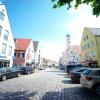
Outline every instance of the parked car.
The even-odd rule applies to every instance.
[[[61,70],[65,70],[65,65],[60,64],[59,69]]]
[[[4,81],[9,78],[18,77],[20,74],[20,70],[18,70],[14,68],[3,68],[1,69],[0,70],[0,78],[3,82]]]
[[[67,73],[70,74],[70,70],[74,69],[72,68],[83,67],[83,65],[81,64],[69,64],[71,65],[67,65],[65,70],[66,70]]]
[[[100,68],[90,68],[86,70],[81,74],[80,82],[83,88],[84,87],[94,91],[96,94],[100,95]]]
[[[80,82],[80,77],[82,72],[83,72],[88,68],[81,68],[77,67],[79,68],[74,68],[74,69],[70,71],[70,77],[73,81],[78,82]]]
[[[39,66],[39,70],[44,70],[45,68],[45,66],[41,66],[40,68]]]
[[[21,74],[29,74],[33,73],[35,69],[32,67],[19,67],[18,69],[20,70]]]

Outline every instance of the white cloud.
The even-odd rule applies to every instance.
[[[68,12],[70,14],[77,14],[77,18],[76,16],[70,23],[68,27],[72,35],[72,44],[80,44],[80,42],[83,30],[84,27],[100,27],[100,17],[97,18],[96,16],[92,15],[91,8],[88,6],[84,5],[80,7],[76,10],[73,10],[73,9]]]
[[[62,51],[65,49],[65,45],[62,43],[54,42],[56,43],[45,41],[41,41],[40,43],[40,47],[39,47],[41,51],[40,50],[41,54],[41,57],[45,57],[45,58],[53,60],[58,61],[60,56],[62,55]]]
[[[84,26],[85,27],[100,27],[100,17],[97,18],[96,16],[92,15],[91,9],[90,6],[83,5],[81,6],[76,10],[72,8],[72,9],[68,11],[69,16],[71,16],[71,18],[69,19],[65,18],[67,19],[63,22],[62,21],[62,25],[61,22],[59,26],[58,25],[59,33],[61,33],[63,35],[67,35],[65,34],[70,33],[71,35],[71,42],[73,45],[76,44],[80,44],[82,34]],[[64,52],[66,45],[66,41],[62,41],[65,43],[61,43],[61,41],[58,42],[60,43],[56,42],[49,42],[44,41],[40,42],[41,47],[40,48],[41,52],[41,56],[44,57],[54,60],[56,60],[57,61],[61,55],[62,53],[63,50]],[[66,40],[65,37],[64,40]]]

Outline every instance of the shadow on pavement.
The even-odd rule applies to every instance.
[[[56,73],[54,72],[61,73],[66,73],[63,71],[58,71],[60,70],[54,71],[55,70],[51,71],[53,70],[49,71],[44,71],[47,72],[52,72]]]
[[[58,92],[46,92],[44,96],[43,95],[42,99],[39,100],[100,100],[100,97],[96,95],[91,93],[90,91],[83,89],[80,87],[72,87],[68,88],[65,88]]]
[[[0,93],[0,100],[30,100],[30,98],[31,98],[37,93],[35,92],[29,93],[26,91],[18,91],[16,92],[12,92]]]
[[[64,76],[64,77],[68,75],[65,73],[59,73],[61,74],[56,74],[59,75]]]
[[[64,96],[66,97],[65,98],[70,98],[67,100],[100,100],[100,96],[98,96],[94,93],[93,93],[90,91],[86,89],[81,87],[82,86],[78,86],[76,87],[64,88],[63,90],[65,94],[68,94]],[[65,100],[66,100],[67,99],[65,99]]]
[[[62,100],[60,99],[62,98],[58,99],[58,96],[60,92],[46,92],[46,93],[42,98],[41,100]]]
[[[75,82],[70,79],[68,80],[62,80],[62,83],[67,84],[80,84],[77,82]]]

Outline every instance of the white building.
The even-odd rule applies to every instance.
[[[40,55],[40,50],[38,49],[39,41],[33,41],[34,53],[34,61],[36,66],[38,62],[39,64],[39,60],[40,58],[39,59]]]
[[[69,52],[66,48],[65,51],[66,52],[63,52],[61,57],[59,59],[59,64],[64,66],[71,63],[80,63],[80,57],[81,53],[80,46],[74,45],[75,46],[70,46]]]
[[[11,67],[13,62],[13,58],[14,50],[15,46],[12,33],[10,26],[8,17],[7,12],[5,6],[6,5],[3,5],[0,1],[0,68],[3,67]]]
[[[80,63],[80,57],[81,53],[80,46],[71,46],[69,51],[68,55],[65,56],[67,56],[66,59],[67,64],[72,63]],[[66,52],[67,52],[67,51],[66,50]],[[67,60],[67,58],[68,58],[68,59]]]
[[[74,45],[76,46],[71,46],[70,48],[69,57],[69,61],[66,62],[73,63],[80,63],[80,57],[81,53],[80,46],[78,46]],[[66,56],[67,56],[67,55],[66,54]]]

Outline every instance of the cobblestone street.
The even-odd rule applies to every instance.
[[[99,97],[87,90],[83,89],[82,89],[80,84],[77,84],[71,81],[63,71],[56,69],[52,68],[48,68],[46,69],[29,75],[25,75],[15,78],[9,79],[5,81],[1,81],[0,84],[0,100],[100,100],[100,97]]]

